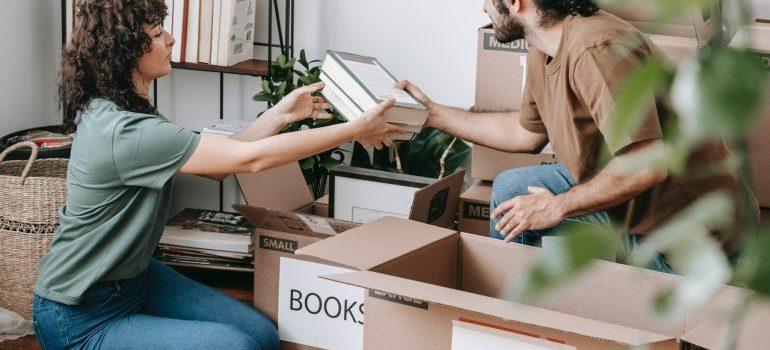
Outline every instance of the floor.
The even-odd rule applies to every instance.
[[[189,268],[175,267],[176,270],[187,276],[207,285],[214,287],[226,293],[232,297],[250,305],[253,305],[253,274],[237,272],[208,270]],[[35,340],[34,336],[30,336],[12,341],[0,342],[0,350],[40,350]]]

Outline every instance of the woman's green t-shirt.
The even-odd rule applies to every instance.
[[[44,298],[71,305],[79,304],[85,291],[96,282],[133,278],[147,268],[164,228],[169,212],[173,177],[193,153],[199,141],[199,135],[176,126],[161,116],[124,111],[111,101],[96,98],[79,118],[68,170],[67,203],[60,211],[60,225],[48,254],[43,257],[34,293]]]

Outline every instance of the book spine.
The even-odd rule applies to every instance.
[[[198,40],[200,25],[200,8],[201,0],[189,0],[187,30],[186,57],[186,62],[193,63],[197,63],[198,50],[199,44]]]
[[[190,0],[183,0],[183,18],[181,32],[182,30],[181,36],[182,40],[181,41],[181,53],[180,62],[187,62],[186,51],[187,53],[187,40],[189,16],[189,4]]]
[[[220,27],[222,0],[214,0],[213,6],[212,25],[212,44],[210,58],[210,64],[215,65],[219,65],[218,55],[219,47]]]

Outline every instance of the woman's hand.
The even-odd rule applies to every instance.
[[[355,139],[365,147],[373,146],[379,150],[386,146],[389,147],[393,145],[392,137],[399,134],[404,134],[405,132],[401,127],[388,123],[384,119],[383,114],[394,105],[395,100],[390,99],[366,111],[361,119],[352,122],[358,129]]]
[[[319,82],[314,84],[298,88],[293,91],[278,102],[269,112],[276,115],[283,117],[284,123],[288,124],[310,118],[317,119],[326,119],[331,118],[331,115],[325,111],[333,108],[322,96],[314,96],[312,95],[324,88],[324,82]]]

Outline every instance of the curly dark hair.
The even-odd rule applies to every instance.
[[[540,24],[547,26],[555,22],[563,19],[568,15],[590,17],[600,9],[594,0],[533,0],[538,8],[543,13],[543,18]]]
[[[143,31],[145,26],[161,25],[166,16],[168,10],[163,0],[79,0],[75,10],[75,22],[71,40],[63,49],[59,84],[58,89],[60,106],[64,115],[64,129],[69,132],[76,130],[76,118],[94,98],[102,98],[110,100],[123,109],[135,112],[156,114],[155,109],[148,99],[139,95],[135,90],[132,74],[138,65],[139,58],[146,52],[150,50],[152,38]]]

